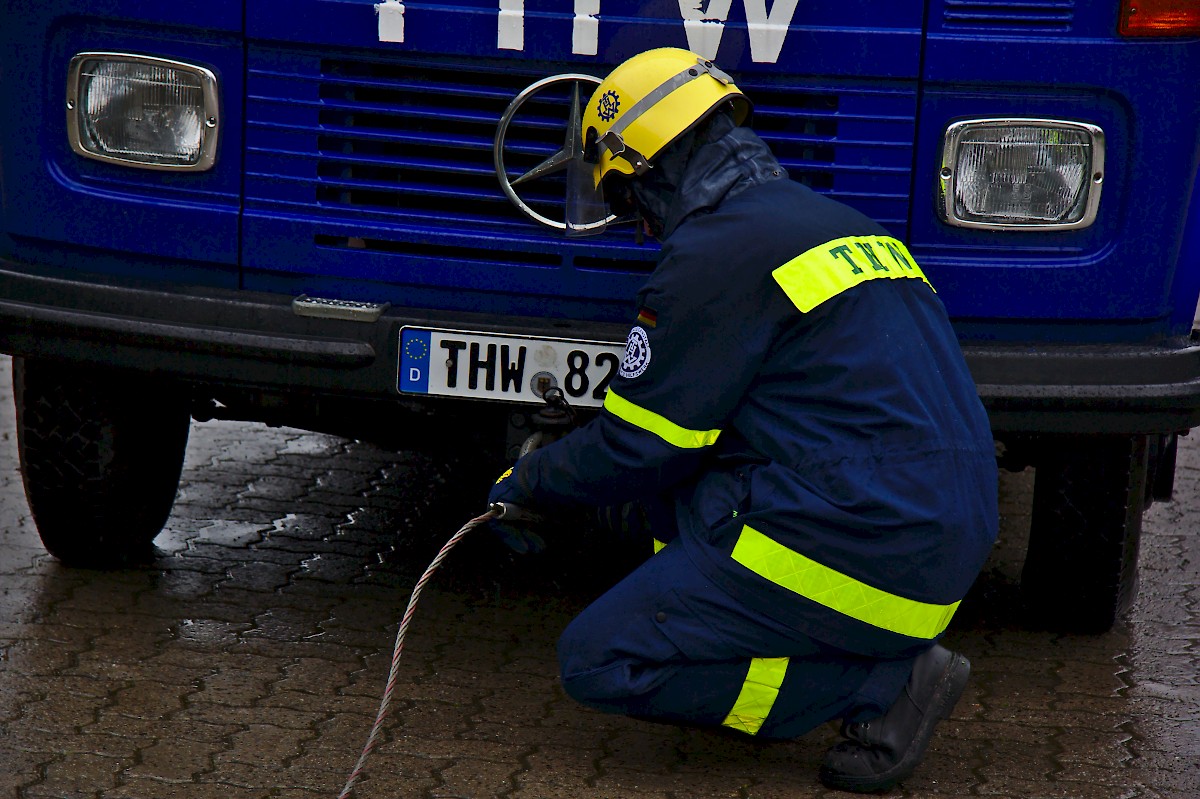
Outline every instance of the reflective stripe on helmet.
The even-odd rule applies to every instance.
[[[647,111],[663,99],[681,87],[707,74],[725,85],[733,85],[730,76],[703,59],[698,59],[697,63],[672,76],[641,98],[627,111],[600,137],[599,144],[610,151],[614,157],[620,157],[630,162],[635,169],[636,174],[641,174],[650,168],[645,158],[627,145],[622,135],[625,129]]]
[[[767,718],[778,696],[779,690],[785,676],[789,658],[780,656],[779,658],[755,658],[751,660],[748,672],[738,696],[732,708],[722,724],[733,729],[752,735],[757,733]]]
[[[726,74],[717,69],[712,65],[701,60],[695,65],[687,67],[665,81],[641,98],[609,128],[608,133],[620,134],[633,122],[649,109],[680,87],[704,75],[711,75],[716,78],[714,72],[718,72],[726,79],[721,81],[727,85],[731,82]]]
[[[772,276],[800,311],[807,313],[824,302],[846,290],[869,280],[881,278],[918,278],[934,288],[902,242],[887,236],[850,236],[832,240],[806,251],[773,271]]]
[[[899,596],[867,584],[813,560],[800,553],[790,549],[748,526],[744,526],[732,553],[732,559],[766,580],[837,612],[884,630],[919,639],[932,639],[944,631],[961,602],[943,605],[926,603]]]
[[[634,426],[653,434],[670,444],[683,449],[696,449],[712,445],[720,435],[721,430],[693,430],[680,426],[660,415],[618,396],[610,387],[604,401],[604,408],[612,414]]]

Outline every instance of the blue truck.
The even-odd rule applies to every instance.
[[[797,181],[861,209],[907,243],[948,307],[993,426],[1001,465],[1037,473],[1021,593],[1039,623],[1070,630],[1107,630],[1134,597],[1141,512],[1172,489],[1176,438],[1200,423],[1200,341],[1192,329],[1200,288],[1200,5],[1194,0],[773,0],[459,0],[206,0],[5,0],[0,13],[0,351],[12,355],[21,468],[33,516],[47,550],[68,564],[109,565],[146,550],[173,506],[191,419],[239,418],[401,444],[467,431],[502,448],[559,419],[542,401],[553,385],[584,415],[599,405],[621,355],[637,289],[655,265],[656,246],[620,224],[589,240],[561,237],[563,177],[546,168],[563,149],[573,105],[615,64],[653,46],[685,47],[717,62],[755,102],[754,125]]]

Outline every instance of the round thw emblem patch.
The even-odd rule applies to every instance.
[[[651,351],[649,339],[645,329],[640,326],[634,326],[628,335],[626,351],[619,372],[620,376],[626,378],[635,378],[645,372],[651,360]]]

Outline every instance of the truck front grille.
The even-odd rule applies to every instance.
[[[985,29],[1056,33],[1069,32],[1073,21],[1075,8],[1075,0],[945,0],[943,17],[946,29]]]
[[[635,245],[630,229],[611,231],[598,239],[569,243],[523,217],[502,194],[493,167],[492,144],[499,119],[516,93],[549,71],[483,62],[459,63],[310,56],[252,48],[248,84],[246,176],[246,209],[316,221],[315,245],[397,254],[422,248],[448,257],[458,248],[473,262],[489,251],[495,261],[545,266],[549,254],[611,269],[648,270],[654,253]],[[856,206],[900,235],[906,233],[916,92],[912,86],[841,86],[748,77],[738,82],[755,103],[754,125],[795,179]],[[509,129],[510,173],[528,169],[562,146],[567,99],[565,94],[523,108],[520,125]],[[561,218],[562,186],[546,180],[526,199],[546,216]]]

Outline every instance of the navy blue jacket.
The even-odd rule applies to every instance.
[[[987,419],[942,304],[903,245],[863,214],[788,180],[776,180],[742,191],[711,211],[687,218],[665,241],[660,263],[638,296],[639,317],[601,415],[561,441],[525,456],[515,467],[517,482],[533,507],[577,503],[607,505],[669,493],[676,501],[680,545],[713,582],[749,608],[832,645],[871,656],[898,656],[917,651],[939,636],[987,558],[998,527],[994,446]]]

